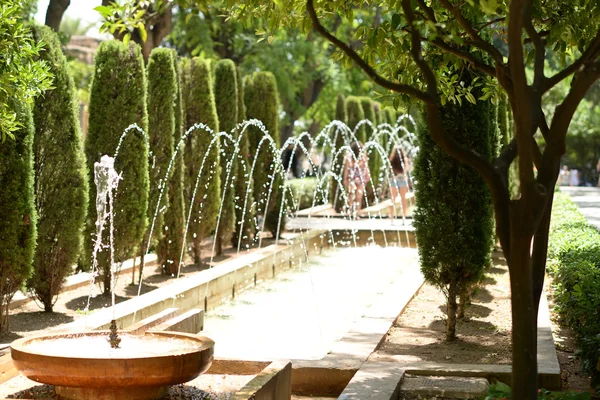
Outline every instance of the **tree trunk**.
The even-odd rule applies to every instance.
[[[465,315],[465,309],[470,300],[471,291],[465,287],[461,290],[459,303],[458,305],[457,318],[462,319],[464,319]]]
[[[215,245],[216,249],[216,254],[217,256],[221,256],[223,253],[222,243],[221,236],[217,236],[214,240],[216,241]]]
[[[457,295],[457,284],[455,280],[451,281],[448,289],[447,308],[447,322],[446,341],[452,341],[456,339],[456,324],[457,302],[456,303]]]
[[[194,262],[197,266],[201,264],[201,240],[196,236],[193,240],[193,248]]]
[[[140,261],[138,277],[138,285],[142,280],[143,272],[145,264],[145,251],[147,244],[147,242],[143,242],[140,251]]]
[[[53,312],[53,306],[52,302],[44,302],[44,310],[46,313],[50,313]]]
[[[51,28],[56,32],[58,32],[64,14],[66,10],[70,4],[70,0],[50,0],[47,10],[45,21],[45,25],[49,26]]]
[[[518,214],[511,222],[510,258],[507,260],[510,272],[512,319],[512,351],[513,355],[512,376],[512,399],[535,399],[537,388],[537,309],[534,305],[532,289],[532,280],[530,246],[532,236],[526,233],[527,227],[523,227],[523,220]]]

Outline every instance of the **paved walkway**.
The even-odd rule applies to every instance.
[[[403,287],[409,287],[418,267],[416,249],[370,246],[369,247],[329,250],[298,267],[285,271],[273,279],[239,294],[234,301],[228,302],[206,313],[204,334],[216,341],[215,356],[219,357],[243,359],[322,359],[331,349],[333,344],[348,332],[355,321],[376,303],[378,298],[394,287],[394,283],[400,282]]]
[[[588,222],[600,229],[600,188],[596,187],[560,187],[561,191],[570,195],[571,198],[578,206],[583,215],[587,218]]]
[[[362,230],[366,231],[370,230],[377,231],[383,230],[388,231],[413,231],[412,218],[401,219],[377,218],[363,218],[355,220],[351,220],[334,217],[330,218],[324,217],[296,217],[294,218],[288,218],[286,226],[288,230],[301,230],[316,229],[339,230]]]

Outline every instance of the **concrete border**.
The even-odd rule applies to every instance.
[[[426,376],[482,377],[491,380],[497,380],[507,384],[511,383],[512,365],[459,364],[420,362],[409,363],[398,360],[396,356],[378,356],[375,360],[381,362],[389,362],[402,367],[408,374]],[[549,309],[546,293],[542,292],[538,314],[537,347],[538,375],[538,387],[550,390],[561,390],[561,383],[560,366],[558,361],[552,333]]]
[[[410,302],[418,293],[425,281],[419,271],[415,269],[403,282],[395,282],[387,291],[385,295],[380,296],[372,306],[364,310],[363,314],[344,337],[334,344],[330,353],[320,361],[293,360],[292,390],[294,394],[320,396],[339,396],[358,371],[385,338],[387,333],[407,307]],[[406,288],[406,282],[410,282],[410,286]]]

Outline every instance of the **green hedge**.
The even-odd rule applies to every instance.
[[[176,75],[172,50],[165,48],[154,48],[150,55],[147,68],[148,80],[148,117],[149,125],[148,132],[152,157],[149,171],[150,175],[150,186],[148,206],[148,216],[149,224],[140,248],[141,258],[140,279],[142,275],[144,264],[144,254],[147,250],[148,244],[155,245],[161,241],[164,231],[164,213],[159,211],[156,217],[151,238],[148,237],[152,221],[155,217],[161,186],[165,185],[158,210],[164,207],[169,207],[169,186],[162,182],[167,171],[174,152],[175,128],[175,103],[177,92]]]
[[[458,161],[447,154],[433,141],[426,123],[426,113],[423,106],[423,117],[419,124],[417,131],[420,149],[415,161],[414,176],[416,183],[416,209],[413,220],[421,259],[421,269],[426,281],[441,289],[446,295],[448,302],[447,339],[452,340],[455,336],[456,299],[458,295],[465,301],[471,288],[482,278],[485,268],[491,264],[491,252],[493,244],[493,212],[490,191],[481,177],[474,169]],[[478,101],[475,105],[463,100],[462,104],[449,102],[440,108],[444,131],[460,143],[490,160],[492,156],[492,142],[495,126],[493,119],[495,106],[489,101]],[[474,75],[465,70],[463,77],[468,85]],[[482,94],[475,90],[474,94],[477,99]]]
[[[317,178],[303,178],[299,179],[291,179],[287,181],[289,188],[288,196],[293,197],[294,202],[290,201],[289,207],[297,206],[300,210],[312,207],[314,198],[316,197],[316,201],[314,202],[314,206],[320,205],[324,204],[323,191],[327,183],[323,180],[323,185],[317,193],[315,193],[317,185]]]
[[[147,133],[148,122],[146,102],[147,94],[146,72],[140,46],[131,41],[127,45],[115,39],[101,43],[95,56],[95,69],[90,93],[89,116],[89,127],[85,145],[87,159],[90,187],[88,218],[88,239],[85,247],[88,252],[86,263],[90,260],[89,256],[93,247],[92,233],[95,233],[96,211],[96,187],[93,183],[94,163],[99,161],[103,154],[113,156],[123,132],[131,124],[136,123],[143,131]],[[131,130],[123,141],[119,154],[115,160],[115,168],[122,176],[114,202],[114,226],[115,262],[121,262],[132,257],[142,241],[148,223],[147,214],[149,186],[148,163],[148,141],[138,130]],[[105,251],[98,256],[99,272],[102,278],[105,293],[110,292],[110,273],[109,252]]]
[[[182,143],[175,160],[168,183],[168,206],[164,215],[164,228],[157,249],[158,260],[162,268],[162,273],[177,274],[179,269],[179,262],[184,242],[185,206],[183,191],[184,183],[184,173],[185,169],[183,163],[185,147]],[[174,106],[174,136],[173,145],[178,145],[184,132],[184,121],[183,104],[181,82],[181,73],[175,50],[172,50],[173,64],[174,67],[176,88]]]
[[[346,98],[347,124],[349,128],[353,131],[356,127],[359,122],[365,119],[365,114],[362,106],[361,105],[361,98],[354,96],[350,96]],[[367,130],[363,124],[356,133],[356,139],[364,144],[367,140]]]
[[[240,245],[248,245],[252,242],[253,234],[256,230],[255,208],[251,205],[254,203],[253,188],[253,183],[251,177],[249,176],[251,161],[249,138],[249,133],[247,130],[239,141],[239,149],[235,185],[235,205],[236,219],[235,230],[232,236],[232,244],[235,249]],[[242,76],[239,67],[236,70],[238,124],[246,120],[246,108],[244,104],[244,85]],[[239,140],[239,130],[234,137],[235,140]],[[247,205],[244,211],[245,201]],[[245,197],[248,196],[247,202]]]
[[[8,327],[8,306],[14,294],[31,273],[37,234],[36,228],[37,222],[34,200],[33,154],[32,149],[34,133],[32,116],[28,105],[16,103],[17,120],[22,126],[13,133],[15,139],[7,140],[0,146],[0,283],[0,300],[4,306],[0,307],[0,331],[6,331]]]
[[[46,312],[52,312],[53,305],[62,287],[65,277],[70,274],[82,248],[84,228],[88,205],[88,179],[81,130],[79,124],[79,111],[74,82],[69,73],[66,58],[63,54],[58,36],[48,26],[36,26],[32,28],[36,42],[46,43],[46,49],[40,53],[40,58],[47,62],[54,77],[53,86],[55,87],[36,99],[33,110],[35,128],[34,149],[34,159],[36,208],[39,216],[37,246],[34,263],[34,274],[28,282],[28,287],[43,305]]]
[[[254,172],[254,197],[257,202],[258,214],[264,214],[265,222],[265,227],[275,238],[278,228],[281,214],[280,234],[285,227],[286,211],[281,209],[283,192],[283,178],[281,174],[282,168],[276,168],[278,160],[274,160],[274,155],[268,142],[264,142],[260,150]],[[279,98],[275,76],[270,72],[259,71],[246,78],[244,88],[245,107],[248,119],[256,118],[262,122],[273,140],[278,150],[280,146],[279,117]],[[250,127],[250,145],[251,153],[256,150],[264,134],[258,129]],[[272,191],[267,210],[264,210],[272,180]]]
[[[213,233],[216,226],[221,198],[220,157],[220,149],[218,143],[213,144],[210,152],[206,158],[194,200],[194,205],[190,204],[198,175],[213,136],[204,130],[196,130],[190,135],[186,144],[185,161],[187,169],[186,191],[187,210],[192,209],[192,216],[188,230],[188,238],[193,244],[193,255],[195,264],[199,264],[201,259],[201,241]],[[196,123],[203,123],[212,129],[215,133],[219,131],[219,126],[211,77],[210,66],[208,61],[196,57],[191,60],[182,58],[182,69],[184,100],[186,112],[186,128],[188,129]]]
[[[592,375],[594,386],[600,386],[600,373],[596,368],[600,354],[600,231],[588,223],[577,207],[566,194],[556,193],[553,206],[548,251],[547,271],[553,278],[554,300],[562,322],[574,330],[578,337],[579,352],[585,372]]]
[[[221,145],[221,154],[220,163],[221,167],[222,201],[222,207],[219,227],[218,228],[216,247],[217,256],[222,254],[223,244],[231,240],[231,236],[235,228],[236,217],[235,210],[235,195],[234,184],[237,174],[237,162],[232,161],[234,150],[234,143],[229,142],[226,138],[222,138]],[[215,68],[215,97],[216,109],[219,121],[220,130],[231,134],[237,124],[238,120],[237,75],[234,61],[227,59],[217,61]],[[230,171],[226,171],[229,163]]]

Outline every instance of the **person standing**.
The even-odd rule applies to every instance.
[[[597,186],[600,187],[600,160],[599,158],[597,165],[596,164],[596,169],[598,173],[598,181]]]
[[[570,178],[570,173],[569,169],[567,165],[563,165],[563,166],[560,172],[559,179],[560,177],[559,184],[561,186],[569,186]]]

